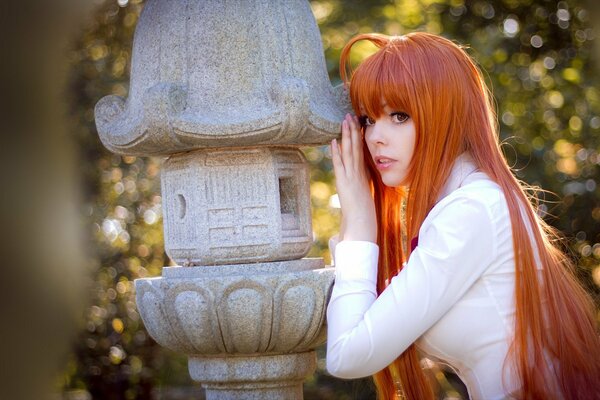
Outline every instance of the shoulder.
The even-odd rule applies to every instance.
[[[420,226],[418,244],[415,251],[420,258],[427,258],[429,263],[440,263],[444,265],[467,264],[477,266],[476,268],[485,268],[497,256],[497,236],[499,231],[497,210],[503,200],[502,192],[499,186],[492,181],[483,179],[467,183],[451,192],[436,204]]]
[[[428,214],[421,227],[421,231],[426,230],[433,226],[438,226],[442,224],[456,224],[468,230],[484,225],[491,225],[494,231],[497,224],[509,221],[508,212],[505,196],[500,186],[484,174],[478,171],[477,176],[452,192],[438,202]]]
[[[506,201],[505,196],[500,186],[483,173],[477,172],[472,180],[468,181],[462,186],[453,191],[437,203],[431,211],[430,215],[440,212],[448,208],[453,208],[460,204],[470,203],[477,204],[484,206],[492,212],[506,205]]]

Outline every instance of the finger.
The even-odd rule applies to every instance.
[[[335,176],[339,178],[344,171],[344,164],[340,154],[340,151],[339,146],[336,139],[333,139],[331,143],[332,164],[333,164]]]
[[[356,168],[362,168],[362,143],[360,130],[357,119],[354,115],[353,117],[351,117],[349,123],[352,141],[353,146],[352,147],[353,160]]]
[[[350,171],[353,164],[352,149],[352,139],[349,124],[349,115],[346,115],[346,117],[342,123],[342,145],[341,143],[342,151],[341,155],[343,160],[344,165],[348,167],[346,173]]]

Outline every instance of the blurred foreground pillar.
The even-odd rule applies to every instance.
[[[79,319],[83,312],[84,284],[89,264],[80,216],[82,194],[77,173],[77,154],[67,117],[69,110],[65,93],[68,70],[67,55],[70,41],[89,15],[91,4],[72,0],[58,0],[51,2],[36,0],[24,0],[20,2],[3,2],[1,7],[0,37],[7,38],[0,47],[0,84],[3,99],[0,109],[0,227],[0,257],[4,266],[0,283],[0,333],[3,345],[0,378],[0,399],[43,400],[55,397],[57,375],[64,367],[66,356],[77,333]]]
[[[166,155],[161,177],[166,252],[180,266],[164,268],[161,277],[136,280],[136,302],[149,333],[159,344],[189,356],[189,374],[206,388],[207,399],[302,399],[302,383],[317,367],[314,348],[325,341],[325,312],[334,275],[332,268],[325,268],[321,258],[304,258],[312,245],[308,163],[298,148],[304,145],[323,145],[336,136],[347,105],[346,93],[332,88],[328,79],[319,32],[307,0],[200,1],[147,0],[135,32],[129,97],[107,96],[96,105],[96,126],[106,148],[121,155]]]

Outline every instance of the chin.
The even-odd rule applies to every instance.
[[[393,188],[404,186],[408,186],[408,183],[406,182],[404,177],[399,178],[397,177],[387,177],[381,176],[382,181],[385,186],[390,187],[395,187]]]
[[[388,187],[397,187],[402,186],[401,181],[393,179],[382,179],[383,184]]]

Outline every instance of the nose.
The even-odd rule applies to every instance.
[[[385,139],[383,125],[384,124],[375,122],[374,124],[366,128],[365,135],[365,140],[369,143],[374,145],[377,144],[385,144]]]

